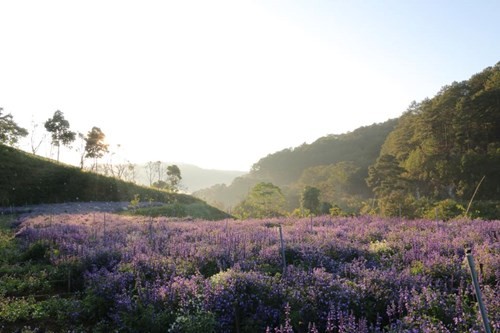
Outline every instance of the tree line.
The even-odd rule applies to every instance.
[[[483,205],[483,214],[488,209],[500,216],[500,208],[497,203],[500,199],[500,62],[462,82],[455,82],[442,88],[434,98],[412,103],[406,112],[401,116],[395,129],[388,136],[375,163],[370,167],[367,182],[374,194],[378,211],[385,215],[394,215],[402,209],[404,215],[415,216],[424,215],[429,202],[439,202],[443,205],[454,206],[455,210],[465,210],[473,196],[475,200],[492,203],[489,208]]]
[[[56,149],[56,159],[59,163],[61,147],[65,147],[72,148],[72,144],[77,140],[81,143],[76,145],[76,150],[79,154],[79,165],[80,169],[84,169],[85,160],[90,159],[92,163],[88,170],[135,183],[135,165],[129,162],[120,164],[106,163],[99,165],[98,161],[108,153],[114,154],[109,151],[109,145],[105,141],[106,137],[103,131],[99,127],[95,126],[85,134],[71,130],[70,123],[65,117],[62,111],[58,110],[54,112],[53,116],[46,120],[43,124],[46,132],[41,138],[37,138],[35,134],[39,124],[33,124],[30,139],[31,151],[35,155],[48,134],[51,140],[51,146]],[[180,183],[182,178],[180,168],[176,165],[165,166],[160,162],[148,162],[146,169],[150,174],[150,186],[161,189],[176,192],[180,189]],[[27,136],[31,133],[26,129],[18,125],[14,120],[12,114],[4,114],[3,108],[0,108],[0,144],[12,146],[17,145],[20,139]]]
[[[60,150],[61,146],[65,146],[69,147],[77,138],[77,133],[71,130],[69,121],[64,116],[63,112],[57,110],[44,124],[45,129],[51,135],[51,145],[57,149],[57,160],[59,163],[60,157]],[[103,157],[108,150],[109,145],[104,142],[106,136],[99,127],[94,127],[85,135],[78,132],[78,136],[84,143],[84,147],[81,151],[80,168],[83,169],[85,158],[90,158],[94,160],[92,169],[97,169],[97,160]],[[4,112],[3,108],[0,108],[0,143],[12,146],[16,145],[21,137],[26,137],[29,133],[27,129],[20,127],[14,120],[11,113],[1,116]],[[36,142],[33,135],[31,138],[31,146],[33,154],[36,154],[38,148],[41,144],[43,139]]]
[[[315,142],[284,150],[268,155],[255,163],[250,173],[236,179],[230,186],[219,185],[193,193],[198,197],[245,217],[257,217],[293,214],[375,214],[385,216],[448,218],[460,215],[485,218],[500,218],[500,62],[461,82],[455,82],[442,88],[433,98],[427,98],[420,102],[412,102],[402,116],[382,123],[359,128],[349,133],[322,137]]]

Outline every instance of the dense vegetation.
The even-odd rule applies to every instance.
[[[282,188],[288,202],[288,210],[298,207],[300,193],[305,185],[321,186],[318,182],[331,184],[325,187],[332,187],[332,183],[348,178],[349,187],[344,190],[328,196],[327,191],[323,191],[324,200],[335,200],[347,196],[354,196],[369,197],[371,192],[364,180],[368,174],[368,166],[374,163],[387,136],[396,124],[396,120],[390,120],[383,123],[359,128],[349,133],[323,137],[310,144],[305,144],[292,149],[286,149],[269,155],[259,160],[253,167],[249,174],[235,179],[230,186],[216,185],[204,190],[197,191],[193,194],[213,204],[228,208],[233,207],[245,198],[251,188],[260,182],[270,182]],[[308,175],[321,173],[321,168],[328,168],[333,171],[319,176],[322,180],[310,182]],[[349,161],[349,165],[345,165],[345,161]]]
[[[485,177],[475,199],[486,201],[500,201],[500,175],[499,171],[500,159],[500,63],[495,66],[487,69],[466,81],[454,83],[445,87],[433,98],[412,104],[400,119],[394,131],[390,133],[382,148],[380,156],[374,166],[371,167],[368,180],[379,200],[379,207],[382,212],[391,214],[390,202],[398,201],[410,214],[423,198],[433,201],[437,201],[449,199],[463,202],[469,200],[483,177]],[[492,203],[489,208],[499,216],[500,205]]]
[[[398,119],[358,129],[350,133],[324,137],[311,144],[306,144],[293,149],[286,149],[268,156],[257,162],[249,174],[236,180],[229,186],[217,186],[194,193],[199,197],[225,208],[234,207],[246,197],[252,187],[261,182],[268,182],[280,187],[286,198],[289,212],[301,206],[300,195],[307,186],[318,188],[320,201],[333,207],[337,206],[341,212],[352,214],[369,213],[387,216],[430,217],[445,211],[444,218],[464,214],[485,218],[498,218],[500,214],[500,121],[500,63],[461,82],[456,82],[444,87],[431,99],[412,103],[407,111]],[[468,209],[468,205],[475,192],[474,205]]]
[[[465,257],[465,247],[471,247],[479,272],[482,292],[492,329],[500,330],[500,244],[499,239],[500,221],[462,220],[447,221],[383,219],[373,217],[339,218],[323,217],[300,219],[197,221],[174,221],[163,218],[146,219],[98,213],[81,215],[51,215],[22,218],[15,238],[7,220],[0,220],[0,297],[0,330],[11,331],[25,327],[24,333],[38,330],[87,332],[266,332],[365,332],[464,332],[481,331],[482,326]],[[278,226],[282,228],[283,244],[282,248]]]
[[[170,212],[176,216],[187,216],[194,212],[194,217],[212,219],[226,218],[228,215],[208,205],[202,201],[189,195],[158,190],[119,180],[115,178],[84,171],[78,168],[52,161],[9,147],[0,144],[0,206],[30,205],[44,203],[51,203],[97,201],[131,201],[135,199],[145,202],[152,201],[165,203],[170,205],[162,208],[165,213]],[[157,212],[161,208],[155,208]]]

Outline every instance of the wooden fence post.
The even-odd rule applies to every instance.
[[[281,250],[283,266],[283,276],[285,276],[287,270],[285,252],[285,246],[283,238],[282,226],[280,223],[279,228],[280,242],[281,246]]]
[[[471,274],[475,290],[475,292],[479,307],[483,323],[484,328],[486,333],[491,333],[491,328],[488,319],[486,310],[483,302],[480,288],[477,276],[477,271],[476,273],[473,257],[470,249],[466,249],[466,255],[467,259],[471,272]]]

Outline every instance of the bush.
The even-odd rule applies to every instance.
[[[487,219],[491,220],[500,218],[500,201],[474,201],[472,204],[468,214],[469,217],[474,218]]]
[[[49,247],[46,243],[39,241],[36,242],[31,244],[27,250],[21,255],[21,260],[24,261],[49,262],[49,258],[47,254]]]
[[[183,314],[178,316],[175,321],[171,326],[168,331],[170,333],[199,333],[197,332],[216,333],[216,321],[213,313],[204,311],[200,311],[193,314]]]
[[[129,312],[123,313],[122,318],[124,326],[124,331],[135,332],[146,332],[155,333],[166,332],[166,328],[170,326],[174,320],[174,314],[168,311],[156,309],[153,305],[138,304],[135,308]]]
[[[434,206],[426,211],[424,215],[425,218],[434,219],[444,220],[448,220],[454,218],[464,215],[465,211],[464,207],[462,205],[451,199],[445,199],[434,204]]]

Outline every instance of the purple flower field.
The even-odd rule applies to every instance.
[[[122,332],[424,332],[482,332],[483,328],[465,255],[465,249],[470,247],[475,260],[485,304],[493,331],[500,330],[500,221],[462,220],[443,221],[384,219],[375,217],[294,219],[199,221],[173,221],[166,218],[145,218],[99,213],[47,215],[23,218],[17,236],[26,247],[35,243],[45,246],[52,265],[66,267],[73,272],[70,289],[79,305],[73,309],[72,318],[80,327],[110,329]],[[282,226],[286,270],[284,266],[278,226]]]

